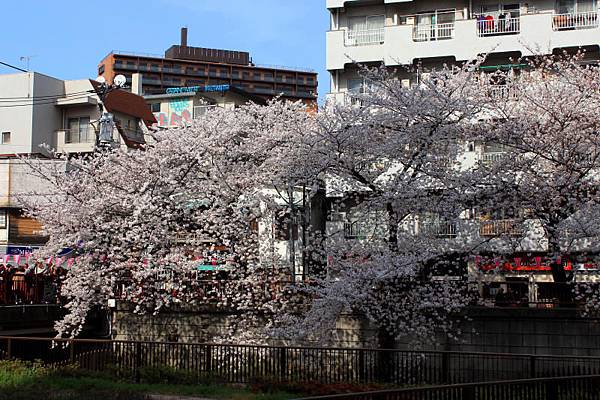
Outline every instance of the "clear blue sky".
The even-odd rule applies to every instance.
[[[325,67],[325,33],[328,28],[328,16],[324,0],[108,0],[102,1],[80,0],[0,0],[2,13],[0,28],[0,60],[24,68],[27,64],[20,60],[20,56],[32,56],[29,69],[62,79],[95,78],[98,62],[113,49],[161,54],[172,44],[179,44],[181,26],[188,26],[188,44],[194,46],[249,51],[255,63],[307,67],[319,72],[319,91],[321,99],[329,89],[329,82]],[[0,65],[0,73],[16,72]]]

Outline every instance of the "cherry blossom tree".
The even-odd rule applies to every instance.
[[[491,80],[478,69],[483,60],[440,69],[408,88],[386,68],[362,69],[368,87],[346,104],[329,104],[316,115],[307,112],[302,105],[275,101],[266,106],[247,105],[234,110],[214,109],[191,125],[155,133],[155,142],[142,151],[124,152],[99,151],[90,157],[62,160],[62,170],[30,162],[34,173],[47,180],[53,196],[27,196],[24,200],[31,214],[42,221],[50,240],[39,256],[53,255],[68,246],[79,254],[74,267],[69,270],[62,290],[70,313],[57,325],[60,335],[77,335],[89,310],[116,297],[135,304],[137,312],[156,312],[175,305],[215,304],[223,309],[240,311],[244,340],[274,338],[302,341],[324,341],[343,313],[360,313],[380,329],[380,346],[391,346],[394,338],[404,335],[416,341],[430,340],[439,329],[452,337],[461,334],[455,317],[472,299],[466,288],[471,275],[465,265],[477,254],[543,250],[555,256],[594,250],[597,225],[596,165],[598,161],[597,116],[600,76],[596,68],[581,65],[580,58],[541,58],[530,59],[531,69],[519,75],[496,71]],[[214,286],[198,278],[198,253],[217,248],[226,250],[229,266],[226,282],[214,299]],[[483,211],[503,209],[517,213],[509,228],[491,237],[480,235]],[[287,219],[290,257],[275,251],[266,221],[275,215]],[[308,267],[304,282],[295,280],[296,249]],[[554,281],[566,282],[561,263],[553,263]],[[294,241],[294,223],[303,225],[303,240]],[[484,156],[494,148],[494,158]]]

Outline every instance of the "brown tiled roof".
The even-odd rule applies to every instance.
[[[110,92],[106,97],[104,101],[104,106],[108,112],[117,112],[139,118],[145,122],[147,126],[151,126],[156,120],[148,105],[143,97],[123,90],[118,89]],[[100,85],[97,81],[89,80],[96,91],[97,91]]]

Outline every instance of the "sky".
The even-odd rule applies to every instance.
[[[325,65],[325,35],[329,22],[324,0],[105,0],[100,2],[89,0],[0,0],[0,7],[3,17],[0,26],[0,61],[27,69],[27,62],[20,57],[31,57],[28,69],[62,79],[96,78],[98,62],[111,51],[116,50],[161,54],[173,44],[179,44],[181,26],[188,26],[188,45],[193,46],[245,51],[249,52],[255,63],[312,68],[319,74],[319,94],[321,100],[329,89],[329,80]],[[17,72],[0,64],[0,74]]]

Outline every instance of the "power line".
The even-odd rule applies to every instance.
[[[24,107],[29,106],[48,105],[55,104],[56,99],[43,99],[43,100],[24,103],[18,104],[0,104],[0,108],[7,108]],[[83,99],[89,97],[86,95],[81,95],[73,97],[72,97],[67,100],[74,100]],[[65,97],[60,97],[63,98]]]
[[[18,102],[32,100],[40,99],[61,98],[75,96],[87,93],[95,93],[95,90],[91,89],[89,90],[69,93],[62,95],[55,94],[53,95],[49,95],[29,97],[24,96],[6,97],[0,97],[0,102]]]
[[[4,62],[0,61],[0,64],[4,65],[10,68],[12,68],[19,71],[24,72],[29,72],[23,69],[12,65]]]

